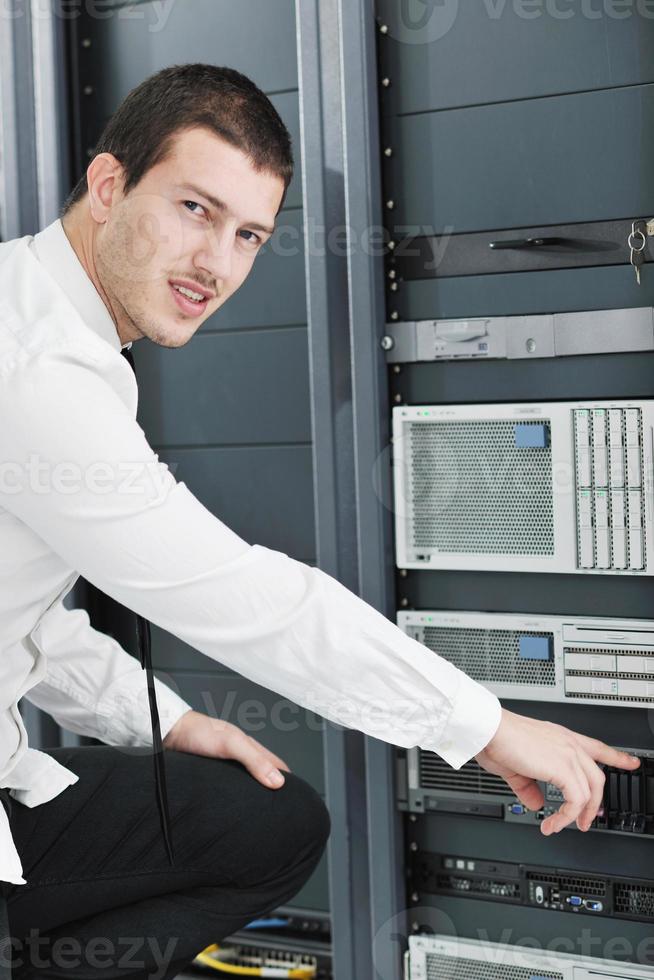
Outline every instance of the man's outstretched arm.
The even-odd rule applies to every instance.
[[[553,726],[527,719],[511,724],[490,692],[410,637],[331,577],[279,552],[246,543],[203,507],[183,483],[177,483],[149,446],[139,426],[106,378],[124,365],[100,368],[75,351],[30,354],[18,363],[0,388],[0,457],[26,470],[33,455],[46,462],[71,464],[77,482],[67,480],[64,492],[57,486],[54,469],[44,474],[46,493],[24,480],[17,491],[3,494],[0,502],[41,536],[64,561],[107,594],[219,662],[331,720],[395,744],[434,750],[455,768],[477,755],[485,766],[499,766],[508,778],[548,778],[563,789],[569,802],[560,819],[584,821],[597,796],[596,788],[602,777],[588,744],[575,738],[575,747],[561,748]],[[529,727],[532,737],[515,740],[517,724]]]

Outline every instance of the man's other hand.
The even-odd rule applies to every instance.
[[[558,832],[575,820],[580,830],[587,831],[595,818],[602,802],[605,777],[598,763],[634,771],[640,764],[638,759],[608,746],[601,741],[584,736],[559,725],[536,720],[502,709],[502,719],[494,737],[475,758],[482,768],[503,778],[523,804],[531,810],[539,810],[545,803],[537,781],[549,782],[561,790],[565,801],[557,811],[542,821],[541,832],[546,835]]]
[[[205,756],[235,760],[241,763],[255,779],[268,788],[279,789],[284,783],[283,771],[291,771],[286,763],[251,737],[235,726],[223,720],[211,718],[199,712],[191,710],[185,713],[170,730],[163,741],[164,748]]]

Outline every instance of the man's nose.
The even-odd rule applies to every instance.
[[[219,281],[229,281],[231,277],[233,254],[233,233],[228,230],[220,232],[213,230],[207,232],[202,249],[196,254],[195,261],[196,267],[208,273],[215,279]]]

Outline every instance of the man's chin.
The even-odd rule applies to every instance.
[[[191,339],[197,331],[197,328],[189,329],[184,329],[178,326],[169,329],[163,332],[158,332],[150,336],[150,339],[159,346],[167,348],[179,348],[185,346]]]

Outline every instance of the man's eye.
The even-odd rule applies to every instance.
[[[242,235],[248,235],[253,237],[247,238],[246,241],[253,244],[262,242],[261,241],[260,237],[253,232],[248,230],[243,230],[239,233]]]
[[[205,209],[198,203],[191,200],[184,201],[184,206],[190,211],[194,214],[199,214],[200,212],[191,210],[194,208],[199,208],[201,212],[205,213]]]

